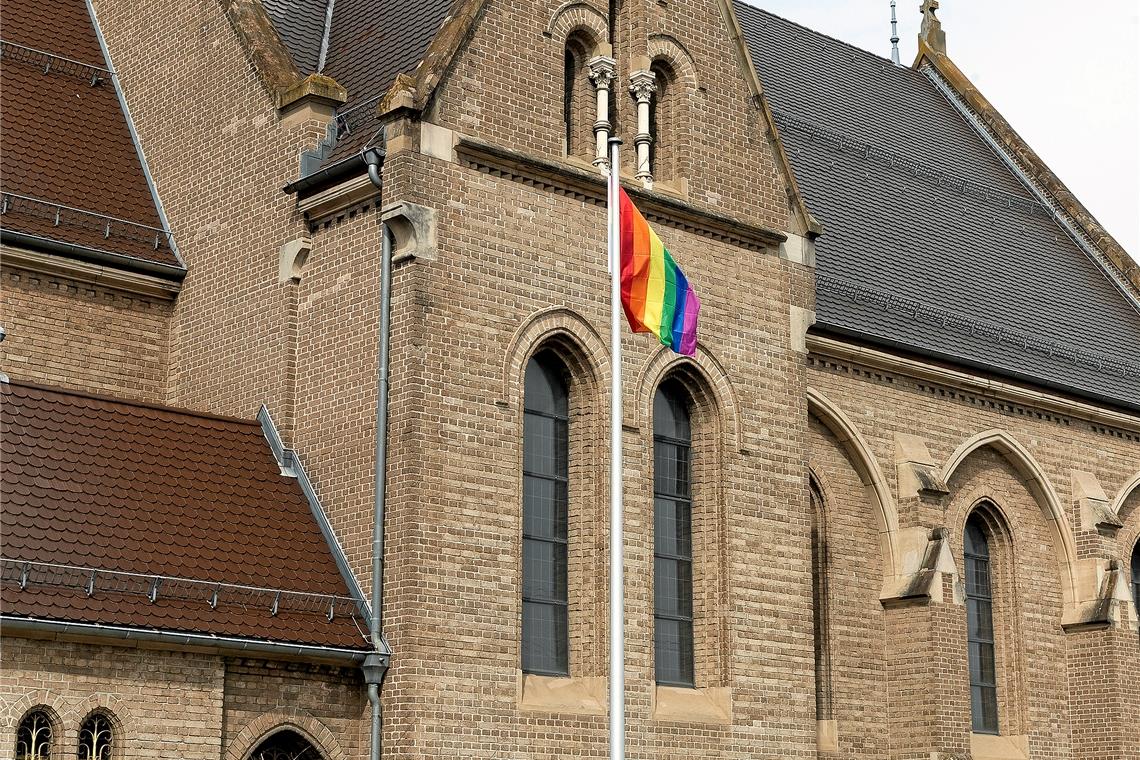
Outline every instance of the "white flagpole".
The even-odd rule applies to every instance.
[[[625,655],[623,555],[622,400],[621,369],[621,327],[619,181],[620,170],[619,155],[620,138],[611,138],[609,142],[609,167],[607,200],[608,216],[608,264],[611,277],[611,396],[610,487],[609,630],[610,637],[609,696],[610,760],[625,760],[625,692],[624,675]]]

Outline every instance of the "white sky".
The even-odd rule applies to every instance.
[[[1140,68],[1137,57],[1140,46],[1140,3],[1135,0],[942,0],[938,16],[946,33],[949,56],[1102,224],[1135,259],[1140,260],[1140,128],[1137,91]],[[890,0],[746,0],[752,4],[880,55],[890,56]],[[907,66],[915,60],[921,0],[897,0],[901,59]]]

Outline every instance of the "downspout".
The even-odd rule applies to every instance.
[[[369,656],[364,665],[365,679],[368,686],[368,697],[371,704],[370,760],[381,760],[381,711],[380,686],[387,669],[387,661],[380,653],[388,650],[383,641],[382,625],[384,521],[386,474],[390,312],[391,298],[391,238],[386,224],[381,222],[382,247],[379,358],[377,392],[375,453],[374,516],[372,547],[372,570],[370,634],[375,652]],[[377,150],[370,150],[364,154],[369,179],[378,189],[382,187],[380,172],[382,156]]]

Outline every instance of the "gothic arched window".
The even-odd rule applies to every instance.
[[[569,398],[566,367],[551,351],[542,351],[530,360],[525,373],[523,463],[522,669],[526,672],[551,675],[568,675],[568,484],[569,462]]]
[[[260,743],[256,749],[249,755],[249,760],[323,760],[320,752],[307,740],[295,731],[289,730],[283,730],[275,733]]]
[[[832,720],[829,595],[828,580],[828,547],[824,501],[815,479],[810,481],[812,567],[813,571],[813,594],[815,649],[816,711],[818,721]]]
[[[663,59],[654,62],[651,68],[656,88],[650,112],[650,165],[654,180],[660,182],[669,182],[677,178],[678,124],[680,116],[680,100],[682,88],[672,67]]]
[[[51,756],[53,736],[53,723],[47,712],[42,709],[35,709],[28,712],[20,722],[17,731],[17,738],[15,752],[15,760],[48,760]]]
[[[115,739],[112,718],[102,711],[96,711],[89,714],[81,725],[78,737],[78,749],[77,754],[78,760],[111,760]]]
[[[969,675],[971,688],[972,728],[975,733],[997,734],[999,730],[994,626],[993,621],[993,600],[989,540],[984,522],[976,513],[967,520],[964,535],[964,559],[967,605]]]
[[[654,629],[656,682],[663,685],[694,686],[692,535],[692,439],[689,393],[675,380],[666,380],[656,391],[653,410],[654,454]]]
[[[1131,560],[1131,573],[1133,597],[1138,617],[1140,615],[1140,542],[1133,549]]]

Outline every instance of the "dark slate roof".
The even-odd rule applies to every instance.
[[[817,244],[817,327],[1140,410],[1140,313],[1100,266],[1084,253],[925,75],[737,1],[736,10],[805,201],[825,229]]]
[[[330,77],[347,89],[349,99],[339,111],[338,125],[340,129],[337,145],[325,162],[332,163],[362,149],[376,133],[374,106],[385,93],[400,73],[413,74],[436,33],[446,18],[454,0],[280,0],[262,0],[264,7],[302,74],[320,73]],[[328,36],[326,57],[323,68],[318,69],[319,51],[326,32]],[[332,2],[332,19],[326,31],[326,11]]]
[[[283,476],[257,423],[15,382],[0,384],[0,470],[4,515],[4,538],[0,563],[0,585],[4,616],[367,650],[364,622],[297,481]],[[148,595],[157,576],[160,580],[153,601]]]
[[[181,268],[159,216],[93,24],[84,0],[5,0],[0,6],[0,50],[0,130],[3,140],[0,156],[0,188],[4,193],[0,226],[7,232],[163,264]]]

